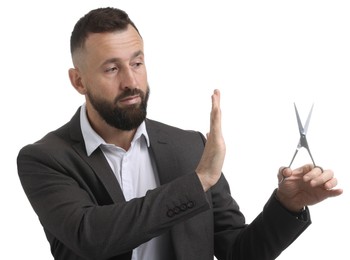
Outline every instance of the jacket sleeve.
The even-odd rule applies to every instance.
[[[139,245],[162,233],[178,223],[188,219],[193,216],[209,209],[209,203],[198,178],[195,173],[182,176],[171,182],[148,192],[143,198],[136,198],[127,202],[122,199],[116,202],[109,198],[110,202],[102,205],[97,197],[106,196],[90,191],[91,187],[100,187],[98,192],[108,194],[98,180],[93,178],[94,172],[70,149],[39,143],[22,148],[17,158],[18,172],[24,190],[30,202],[46,232],[51,234],[55,239],[54,243],[62,243],[76,254],[91,259],[105,259],[128,252]],[[169,217],[179,204],[183,206],[180,214],[174,214]]]
[[[243,216],[240,212],[237,204],[234,200],[230,202],[229,188],[225,181],[221,181],[213,190],[213,205],[221,205],[214,210],[215,216],[215,238],[214,245],[216,257],[220,260],[269,260],[276,259],[311,223],[308,209],[307,207],[301,218],[298,218],[285,209],[277,200],[275,196],[275,190],[265,205],[262,212],[256,217],[252,223],[246,224]]]

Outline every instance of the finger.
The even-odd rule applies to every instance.
[[[324,171],[321,167],[315,167],[305,174],[303,178],[305,182],[311,181],[312,179],[314,185],[318,185],[327,181],[331,178],[333,177],[333,172],[329,170],[328,171]],[[320,177],[322,178],[319,178]]]
[[[220,91],[217,89],[215,89],[213,94],[212,97],[212,110],[214,110],[218,108],[219,110],[220,108]]]
[[[280,167],[278,173],[278,177],[290,177],[292,173],[292,172],[291,168],[287,167],[282,167],[284,166]]]
[[[325,187],[328,185],[337,184],[337,182],[335,178],[334,180],[334,175],[333,171],[329,170],[327,170],[322,173],[316,176],[310,180],[310,185],[313,187],[319,186],[323,186]],[[326,183],[330,182],[329,183],[329,184]]]
[[[324,188],[328,190],[332,189],[337,186],[338,182],[336,178],[333,178],[331,179],[325,183],[324,184]]]
[[[216,89],[213,94],[212,97],[212,105],[211,116],[210,133],[215,134],[221,134],[221,118],[220,99],[220,91]]]
[[[290,177],[292,174],[292,170],[288,167],[280,167],[278,172],[277,177],[280,185],[285,179],[286,178]]]
[[[327,195],[328,199],[330,197],[335,197],[340,195],[344,192],[343,191],[342,189],[329,189],[331,190],[327,190]]]
[[[220,91],[217,89],[215,89],[213,94],[212,95],[212,112],[211,110],[212,115],[212,119],[214,119],[221,123],[221,117],[220,100]],[[219,125],[218,123],[217,125]]]
[[[324,171],[322,167],[318,166],[313,167],[315,168],[319,168],[323,174],[323,170]]]
[[[300,167],[295,169],[294,171],[297,173],[305,175],[307,174],[315,168],[313,164],[306,164]]]

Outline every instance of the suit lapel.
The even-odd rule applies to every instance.
[[[75,114],[70,122],[70,134],[72,140],[76,141],[73,147],[83,160],[88,164],[105,187],[110,196],[114,202],[120,201],[122,197],[123,201],[125,199],[119,184],[102,151],[98,148],[89,156],[87,156],[86,150],[83,137],[81,132],[80,119],[80,110],[79,108],[76,114]]]
[[[172,149],[171,150],[173,140],[161,129],[159,125],[156,125],[153,121],[146,119],[146,126],[150,141],[150,152],[156,164],[157,170],[159,176],[160,184],[164,184],[169,182],[175,179],[178,175],[178,160]]]
[[[93,170],[104,186],[114,202],[120,202],[121,198],[125,199],[119,184],[102,151],[98,147],[88,158],[85,151],[84,150],[84,154],[81,154],[85,160],[90,166]]]

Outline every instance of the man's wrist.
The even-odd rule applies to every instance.
[[[291,212],[289,211],[291,215],[294,215],[292,216],[296,217],[296,219],[305,221],[307,219],[306,212],[306,207],[304,207],[298,212]]]
[[[275,193],[275,197],[278,202],[286,209],[293,214],[300,214],[300,212],[305,211],[305,205],[299,205],[291,203],[290,199],[285,196],[277,189]]]

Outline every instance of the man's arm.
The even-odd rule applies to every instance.
[[[55,145],[40,144],[30,145],[20,151],[18,158],[18,170],[20,179],[27,196],[45,229],[51,234],[77,254],[87,258],[91,257],[104,259],[127,252],[154,237],[159,235],[178,223],[208,209],[209,205],[201,184],[196,174],[187,174],[169,183],[147,193],[145,197],[137,198],[127,202],[121,196],[119,201],[113,202],[94,172],[88,164],[77,155],[73,149],[64,150],[64,158],[56,155],[63,149],[56,141]],[[186,202],[186,209],[179,214],[170,215],[172,210]]]

